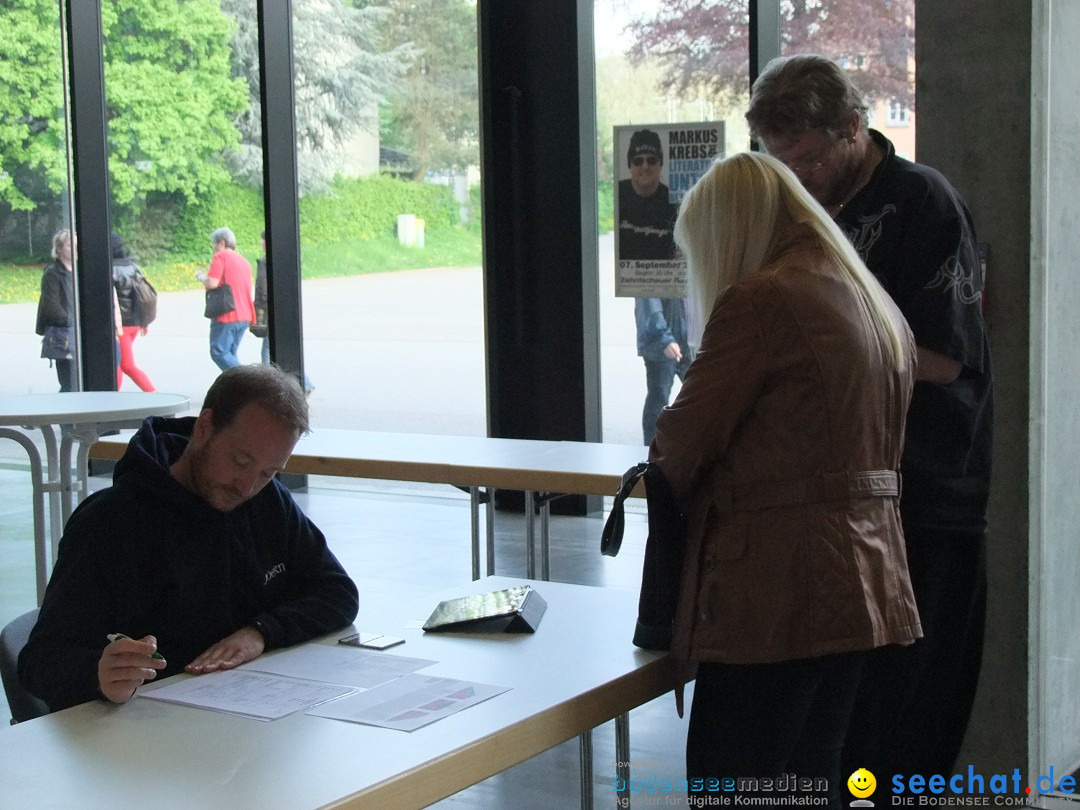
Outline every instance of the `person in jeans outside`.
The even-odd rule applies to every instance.
[[[643,408],[642,423],[644,445],[650,445],[656,433],[656,421],[662,411],[669,403],[675,376],[683,380],[693,358],[688,341],[688,308],[686,298],[635,298],[638,355],[642,357],[646,370],[647,393]]]
[[[214,231],[211,237],[214,254],[207,274],[198,274],[198,278],[207,290],[218,288],[223,284],[231,286],[235,305],[234,310],[211,320],[210,329],[210,356],[222,371],[240,365],[237,353],[241,341],[251,322],[255,320],[253,298],[251,264],[236,251],[237,243],[233,233],[227,226]]]
[[[633,132],[626,157],[630,178],[619,181],[619,258],[634,260],[668,260],[676,257],[673,231],[679,205],[670,201],[669,187],[660,181],[664,152],[659,135],[651,130],[644,129]],[[638,355],[643,358],[646,371],[646,397],[643,408],[642,423],[644,444],[649,445],[655,435],[657,417],[669,403],[675,376],[683,379],[692,359],[688,341],[686,298],[639,297],[635,299],[635,317]]]

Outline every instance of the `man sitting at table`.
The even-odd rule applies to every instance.
[[[298,382],[277,367],[258,364],[229,368],[211,385],[198,418],[147,418],[115,468],[113,486],[88,497],[70,517],[36,625],[19,659],[18,675],[26,688],[56,710],[101,697],[117,703],[126,702],[145,681],[185,671],[198,674],[236,667],[273,648],[296,644],[349,625],[358,613],[357,588],[328,548],[324,536],[297,506],[288,490],[273,478],[286,464],[299,437],[309,430],[307,401]]]

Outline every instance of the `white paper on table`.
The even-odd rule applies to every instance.
[[[491,698],[511,688],[417,674],[413,673],[360,693],[308,710],[306,714],[400,730],[411,731]]]
[[[436,663],[436,661],[402,656],[385,652],[365,650],[343,645],[308,644],[248,662],[236,669],[262,672],[297,678],[347,685],[362,688],[369,688]]]
[[[285,677],[257,672],[242,672],[234,669],[219,671],[192,677],[152,690],[141,692],[141,697],[230,713],[263,720],[273,720],[303,709],[308,709],[320,703],[356,692],[352,687]]]

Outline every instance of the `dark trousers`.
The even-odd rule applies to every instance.
[[[905,527],[908,563],[924,636],[913,645],[884,647],[870,654],[858,694],[843,766],[849,772],[863,766],[875,774],[952,775],[969,720],[981,666],[986,605],[985,533],[928,531]]]
[[[687,741],[687,778],[693,794],[708,796],[710,791],[694,791],[694,778],[774,778],[792,775],[801,778],[826,779],[830,808],[841,808],[841,791],[848,775],[841,775],[841,753],[866,653],[858,652],[758,665],[700,664],[695,684]],[[741,791],[742,795],[766,796],[752,791]],[[821,797],[821,791],[799,794]],[[734,799],[734,792],[720,793]]]
[[[73,358],[69,360],[53,360],[60,388],[60,392],[69,392],[77,390],[75,375],[76,364]]]
[[[656,421],[660,413],[669,403],[674,380],[676,376],[683,380],[691,361],[688,349],[680,362],[665,357],[661,360],[645,360],[647,392],[643,408],[642,421],[644,444],[647,446],[651,444],[656,432]]]

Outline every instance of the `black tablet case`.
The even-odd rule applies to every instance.
[[[485,633],[531,633],[535,632],[547,608],[547,602],[530,586],[525,585],[496,591],[466,596],[440,602],[423,626],[423,631],[436,632]]]

